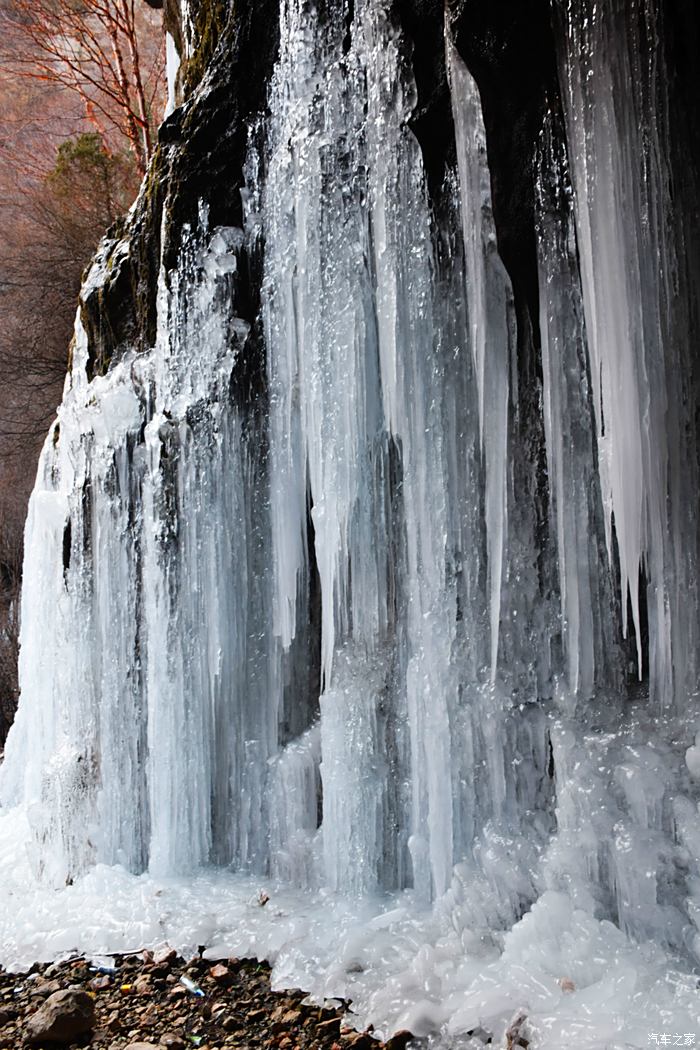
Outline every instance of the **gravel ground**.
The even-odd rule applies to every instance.
[[[144,951],[134,955],[114,957],[114,971],[108,966],[101,971],[83,958],[33,967],[28,974],[11,974],[0,969],[0,1050],[18,1050],[25,1045],[55,1050],[58,1046],[102,1050],[161,1050],[167,1046],[171,1050],[221,1050],[225,1048],[264,1047],[292,1050],[323,1047],[327,1050],[404,1050],[410,1039],[409,1033],[399,1033],[385,1044],[345,1026],[342,1018],[349,1004],[328,1001],[321,1007],[309,1003],[302,991],[272,992],[268,965],[252,960],[231,959],[216,965],[199,958],[187,961],[166,950],[154,954]],[[43,1015],[53,1010],[56,1032],[61,1030],[60,1011],[70,1007],[70,996],[51,996],[71,988],[84,1013],[93,1014],[83,1035],[62,1036],[60,1041],[41,1034]]]

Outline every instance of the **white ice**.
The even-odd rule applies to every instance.
[[[417,101],[407,48],[384,0],[356,0],[347,40],[341,0],[320,20],[303,0],[283,0],[279,62],[270,88],[269,117],[251,129],[242,228],[212,226],[206,204],[183,234],[177,267],[159,274],[156,344],[146,353],[125,352],[104,375],[89,379],[90,346],[79,317],[63,404],[43,450],[27,522],[22,607],[21,702],[0,775],[0,961],[15,968],[68,951],[115,952],[168,941],[179,949],[264,956],[274,962],[274,983],[353,1000],[353,1023],[429,1035],[434,1046],[475,1047],[481,1031],[500,1043],[514,1011],[524,1009],[533,1046],[647,1047],[649,1033],[699,1033],[695,968],[700,960],[700,770],[694,653],[697,649],[696,530],[683,495],[698,489],[671,449],[695,425],[684,409],[667,417],[663,404],[686,405],[682,298],[666,298],[637,243],[672,265],[676,244],[670,202],[658,186],[668,244],[648,221],[634,163],[641,141],[630,98],[654,133],[644,147],[658,160],[664,117],[611,85],[641,42],[598,6],[584,26],[587,0],[561,5],[560,47],[567,88],[566,121],[549,114],[535,160],[542,385],[540,430],[527,428],[518,378],[511,284],[498,254],[480,92],[448,37],[447,53],[458,156],[436,211],[429,198],[421,151],[408,123]],[[629,650],[623,638],[627,592],[641,640],[640,567],[647,581],[649,689],[629,685]],[[262,325],[241,316],[250,253],[263,251]],[[100,288],[110,251],[129,252],[127,238],[102,250],[82,295]]]

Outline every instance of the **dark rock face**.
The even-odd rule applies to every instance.
[[[538,287],[534,216],[534,163],[536,143],[548,105],[559,109],[559,93],[549,0],[504,0],[496,4],[475,0],[464,0],[454,13],[455,43],[477,83],[481,94],[488,149],[494,213],[500,254],[512,280],[521,338],[526,312],[537,344],[538,310]]]
[[[102,250],[108,278],[100,288],[83,296],[82,319],[88,336],[92,374],[104,373],[113,357],[130,347],[143,351],[152,345],[155,337],[157,280],[162,258],[166,272],[175,261],[184,225],[196,221],[200,201],[208,205],[211,224],[241,225],[242,168],[247,146],[247,124],[265,105],[268,85],[278,47],[278,9],[275,0],[242,5],[234,11],[232,5],[206,0],[192,7],[195,27],[200,31],[199,46],[183,73],[186,101],[161,127],[158,146],[128,228],[113,229]],[[168,0],[165,12],[166,26],[181,46],[181,31],[175,8]],[[257,287],[250,286],[251,322],[258,313]],[[129,253],[118,251],[122,237],[128,237]],[[194,90],[204,76],[207,82],[199,93]]]
[[[186,101],[161,127],[158,148],[129,231],[130,253],[108,260],[110,275],[104,286],[84,300],[83,319],[90,341],[93,372],[104,372],[115,353],[130,345],[145,350],[153,341],[155,330],[155,293],[162,249],[166,271],[175,260],[183,225],[195,221],[200,200],[208,204],[212,224],[240,224],[242,172],[249,121],[265,109],[269,81],[278,48],[278,0],[233,5],[225,0],[200,0],[191,7],[198,45],[182,76]],[[533,374],[533,362],[522,359],[529,338],[538,347],[538,298],[534,224],[534,159],[536,144],[546,110],[561,111],[551,7],[548,0],[453,0],[449,12],[455,43],[480,88],[488,143],[495,219],[500,253],[513,282],[524,378]],[[441,0],[395,0],[392,14],[403,31],[415,75],[418,99],[411,125],[422,148],[431,193],[438,204],[445,171],[454,161],[454,138],[445,63],[444,10]],[[659,12],[669,67],[673,72],[669,87],[679,157],[687,149],[696,175],[700,150],[700,93],[693,66],[700,38],[699,10],[687,0],[663,0]],[[164,6],[165,25],[182,48],[179,6],[168,0],[147,0],[154,7]],[[243,290],[251,323],[255,324],[259,303],[259,274],[253,264],[248,290]],[[161,215],[165,212],[164,242],[161,246]],[[116,229],[113,248],[124,231]],[[205,79],[202,92],[194,90]]]
[[[93,1000],[85,990],[70,988],[54,992],[29,1020],[26,1027],[28,1042],[37,1045],[45,1043],[69,1043],[74,1039],[87,1034],[93,1030],[95,1023],[95,1008]]]
[[[445,59],[444,6],[441,0],[397,0],[396,12],[409,46],[418,99],[410,124],[421,146],[430,189],[434,197],[439,195],[446,168],[455,162],[455,144]]]

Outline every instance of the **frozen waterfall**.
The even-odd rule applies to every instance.
[[[483,1029],[498,1043],[516,1006],[524,1006],[536,1047],[646,1046],[650,1030],[700,1032],[695,970],[700,964],[700,821],[697,747],[698,529],[688,493],[697,493],[696,379],[681,217],[674,212],[667,160],[663,61],[652,0],[554,0],[563,107],[550,109],[539,140],[535,199],[540,307],[538,402],[546,456],[546,514],[534,505],[539,478],[522,406],[513,289],[498,249],[480,94],[446,23],[446,58],[457,153],[438,209],[430,201],[421,150],[408,124],[417,100],[409,49],[383,0],[338,0],[327,0],[323,17],[305,0],[281,0],[279,54],[267,114],[249,128],[242,228],[215,226],[205,203],[184,236],[177,267],[160,267],[155,345],[146,353],[126,352],[103,375],[88,379],[88,340],[79,315],[63,402],[42,454],[28,519],[22,609],[21,702],[1,770],[0,961],[17,966],[66,950],[115,950],[159,942],[265,955],[276,962],[275,981],[352,999],[356,1023],[429,1035],[435,1046],[482,1045],[462,1034]],[[255,397],[242,396],[238,378],[251,350],[250,324],[239,317],[241,271],[261,253],[263,370]],[[108,256],[131,251],[128,240],[104,243],[82,295],[104,281]],[[261,885],[271,898],[264,910],[254,900]]]

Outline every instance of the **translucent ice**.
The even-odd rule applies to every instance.
[[[695,1032],[699,1022],[694,968],[700,960],[700,841],[697,682],[697,529],[686,493],[696,493],[690,278],[682,273],[682,223],[671,207],[664,156],[663,58],[646,1],[556,3],[566,107],[547,115],[534,163],[542,374],[521,385],[510,281],[499,255],[478,86],[446,35],[456,159],[434,206],[409,121],[417,103],[408,50],[387,0],[327,1],[323,17],[305,0],[282,0],[279,55],[266,114],[250,130],[242,229],[212,225],[205,204],[182,236],[176,265],[159,273],[156,344],[142,355],[126,350],[104,375],[89,378],[90,345],[79,316],[64,399],[42,453],[26,529],[19,710],[0,773],[0,961],[17,967],[75,949],[101,954],[161,943],[270,958],[276,982],[353,1000],[353,1024],[429,1035],[435,1048],[503,1042],[517,1006],[519,1030],[537,1047],[645,1045],[653,1031]],[[249,317],[241,286],[262,253],[261,319]],[[106,246],[87,277],[84,297],[106,280],[108,253],[131,251],[128,237]],[[638,652],[631,677],[625,633],[628,597]],[[535,330],[518,341],[539,362]],[[192,20],[185,17],[185,51],[191,52]]]

